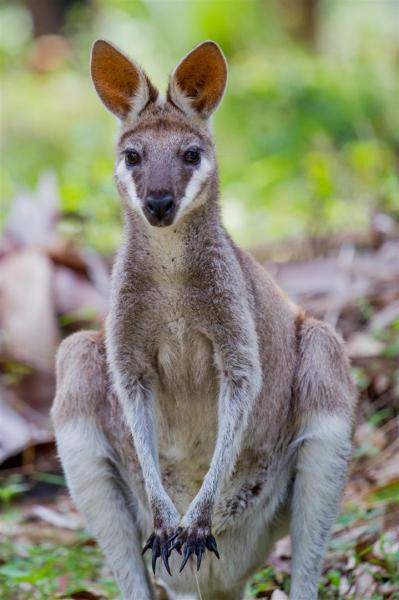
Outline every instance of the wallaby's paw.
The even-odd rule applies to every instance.
[[[174,548],[181,554],[183,551],[183,557],[179,572],[182,572],[191,555],[196,555],[197,559],[197,572],[200,568],[201,564],[206,548],[209,551],[214,553],[218,559],[220,558],[216,541],[209,528],[199,527],[201,528],[180,528],[175,536],[170,539],[170,542],[174,542],[170,549],[171,552]]]
[[[142,552],[143,556],[150,548],[152,552],[152,569],[155,576],[157,558],[161,557],[166,570],[170,576],[172,575],[169,564],[169,558],[171,551],[170,544],[170,540],[173,536],[170,530],[157,530],[151,534],[144,547]]]

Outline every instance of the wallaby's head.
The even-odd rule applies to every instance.
[[[157,91],[141,68],[107,42],[98,39],[93,46],[91,68],[93,81],[98,94],[103,102],[122,122],[118,140],[115,176],[119,191],[129,210],[137,212],[153,226],[166,226],[176,222],[185,214],[206,200],[208,188],[216,176],[216,161],[209,124],[210,118],[220,102],[226,86],[227,68],[225,59],[218,45],[210,41],[200,44],[180,61],[171,76],[166,98],[160,98]]]

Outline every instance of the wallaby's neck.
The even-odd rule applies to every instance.
[[[135,265],[164,279],[188,276],[191,267],[195,265],[200,258],[204,259],[210,248],[223,243],[228,237],[221,222],[217,198],[217,188],[212,186],[208,193],[204,203],[188,212],[178,223],[167,227],[153,227],[139,215],[125,211],[125,248],[129,262],[134,261]]]

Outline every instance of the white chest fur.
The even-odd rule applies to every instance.
[[[167,324],[159,346],[158,357],[158,367],[159,383],[157,392],[158,406],[158,435],[161,453],[175,464],[194,456],[199,457],[201,462],[205,459],[204,468],[207,460],[209,461],[216,437],[217,405],[217,376],[213,358],[213,348],[211,342],[201,333],[193,328],[186,316],[181,316]]]

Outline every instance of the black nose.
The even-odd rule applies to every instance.
[[[171,194],[165,193],[157,194],[149,195],[146,200],[146,207],[151,216],[161,221],[172,213],[175,206],[174,198]]]

